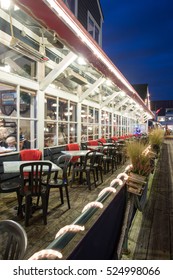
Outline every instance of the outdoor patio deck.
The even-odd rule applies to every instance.
[[[173,192],[173,139],[166,139],[164,142],[160,157],[153,178],[152,185],[150,189],[149,197],[142,213],[137,211],[129,233],[129,243],[128,247],[132,252],[128,255],[123,255],[122,259],[134,259],[138,260],[153,259],[151,260],[162,259],[168,260],[173,259]],[[104,187],[109,186],[110,181],[114,179],[120,172],[124,171],[125,165],[120,168],[113,174],[104,175],[104,183],[91,191],[89,191],[87,187],[81,188],[69,188],[70,199],[71,203],[71,208],[69,211],[65,200],[64,205],[58,205],[60,200],[58,198],[56,190],[51,190],[51,193],[48,218],[48,224],[45,226],[40,216],[31,218],[31,224],[29,227],[25,228],[28,236],[28,246],[25,258],[26,260],[34,253],[47,247],[54,238],[57,231],[62,227],[71,223],[80,215],[83,208],[87,203],[95,200],[99,193]],[[12,194],[0,194],[1,219],[17,219],[14,207],[16,204],[16,193]],[[24,222],[23,220],[19,223],[24,226]],[[74,246],[72,239],[71,246]]]

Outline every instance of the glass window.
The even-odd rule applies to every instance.
[[[68,113],[69,115],[68,110],[68,101],[64,99],[59,99],[59,108],[58,112],[59,110],[58,114],[59,112],[58,117],[59,121],[67,121],[68,119]]]
[[[63,0],[66,5],[73,13],[74,15],[75,13],[76,0]]]
[[[33,92],[20,87],[19,91],[19,95],[14,86],[4,84],[0,84],[1,91],[0,92],[0,114],[1,118],[0,123],[0,146],[9,147],[13,146],[13,150],[19,150],[29,148],[37,148],[37,130],[36,107],[36,94]],[[19,107],[19,112],[17,111]]]
[[[89,17],[88,27],[88,31],[93,38],[94,38],[94,24],[93,20]]]
[[[26,149],[33,149],[37,148],[37,121],[31,120],[20,120],[20,127],[19,150]]]
[[[88,13],[88,24],[87,29],[89,33],[95,40],[99,45],[100,43],[100,29],[98,25],[90,13]]]
[[[54,120],[56,119],[57,109],[57,103],[56,98],[45,96],[45,119],[49,119]]]
[[[70,102],[69,113],[71,123],[73,120],[73,122],[77,122],[77,104],[73,102]]]
[[[2,44],[1,45],[0,54],[1,56],[3,52],[3,59],[1,67],[0,65],[0,70],[5,71],[3,72],[13,73],[30,79],[35,80],[36,74],[36,61],[15,51]],[[8,56],[10,52],[10,58],[9,60]]]
[[[44,141],[45,141],[44,145],[45,147],[54,146],[57,144],[56,133],[56,124],[55,122],[47,121],[46,123],[45,121],[44,130]]]
[[[74,123],[73,125],[71,122],[70,127],[70,141],[68,142],[72,143],[77,142],[77,124]]]
[[[30,118],[35,118],[36,116],[36,109],[35,111],[36,105],[36,95],[35,93],[25,89],[21,89],[20,92],[20,105],[19,103],[20,109],[20,115],[21,117]]]

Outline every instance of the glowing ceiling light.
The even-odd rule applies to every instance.
[[[1,8],[7,10],[9,9],[11,4],[11,0],[0,0]]]
[[[78,57],[77,62],[79,65],[86,65],[87,64],[84,58],[82,57]]]

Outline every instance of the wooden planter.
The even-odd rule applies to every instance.
[[[141,196],[145,187],[145,186],[147,182],[147,177],[133,173],[134,172],[130,172],[129,177],[127,181],[127,191],[134,194]]]

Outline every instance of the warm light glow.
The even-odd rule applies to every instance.
[[[84,58],[82,57],[78,57],[77,62],[79,65],[86,65],[87,64]]]
[[[12,68],[8,65],[3,65],[5,66],[1,66],[0,69],[1,70],[5,72],[10,73],[11,69]]]
[[[11,4],[11,0],[0,0],[1,8],[7,10],[8,10]]]
[[[134,91],[133,87],[129,84],[129,83],[122,75],[115,66],[115,65],[108,60],[96,46],[86,35],[82,29],[80,29],[80,28],[75,21],[71,18],[69,16],[63,9],[62,11],[61,3],[60,5],[57,1],[51,0],[44,0],[49,3],[49,5],[53,8],[66,24],[68,24],[71,29],[73,29],[73,30],[82,41],[86,43],[86,44],[93,52],[108,68],[118,79],[122,81],[125,86],[131,91]]]

